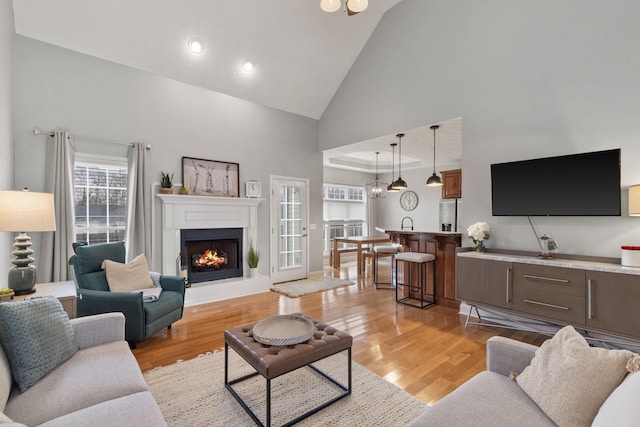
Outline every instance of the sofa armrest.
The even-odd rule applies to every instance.
[[[487,341],[487,370],[507,376],[512,372],[520,373],[531,363],[536,351],[539,347],[504,337],[494,336]]]
[[[74,331],[75,340],[80,348],[85,348],[116,341],[121,341],[125,339],[125,318],[123,314],[119,312],[114,312],[71,319],[70,321]]]
[[[160,283],[163,290],[165,290],[177,292],[184,296],[185,292],[185,282],[183,278],[178,276],[160,276]]]

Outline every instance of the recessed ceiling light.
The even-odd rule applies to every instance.
[[[198,39],[194,38],[188,41],[188,47],[191,52],[195,54],[199,54],[203,52],[204,50],[204,46],[202,42]]]
[[[244,72],[249,73],[253,72],[255,69],[255,67],[254,63],[248,60],[246,60],[242,62],[241,67]]]

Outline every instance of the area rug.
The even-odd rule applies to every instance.
[[[224,386],[224,351],[217,351],[196,358],[146,372],[144,376],[154,397],[170,427],[209,426],[250,426],[255,424]],[[352,393],[297,424],[301,426],[405,426],[422,413],[427,405],[353,361],[352,363]],[[272,380],[272,425],[280,425],[315,406],[321,401],[337,395],[339,389],[321,377],[309,368],[305,367]],[[258,376],[234,385],[234,389],[241,395],[261,420],[265,421],[265,403],[266,385],[263,377]],[[344,384],[347,383],[346,355],[342,353],[317,362],[317,366]],[[229,351],[230,379],[237,378],[252,370],[236,353]]]
[[[293,298],[313,293],[332,289],[353,284],[355,283],[349,280],[323,276],[314,276],[310,275],[307,279],[293,281],[274,284],[270,289],[272,290]]]

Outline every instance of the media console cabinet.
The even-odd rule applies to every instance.
[[[473,306],[492,308],[506,314],[512,314],[562,325],[572,324],[576,328],[640,341],[640,268],[625,267],[611,259],[603,261],[588,257],[541,259],[534,254],[528,255],[494,252],[479,253],[470,251],[464,252],[457,253],[456,274],[456,298]]]

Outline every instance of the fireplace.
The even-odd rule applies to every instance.
[[[188,284],[193,284],[243,276],[242,250],[243,246],[243,228],[212,228],[208,229],[180,229],[181,249],[181,260],[182,268],[187,270]]]

